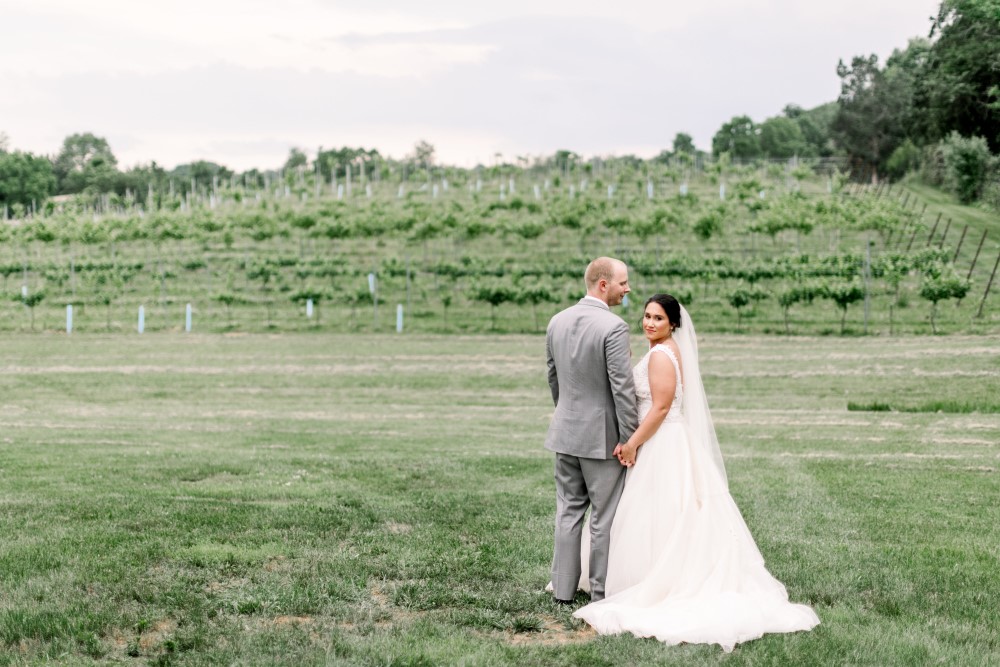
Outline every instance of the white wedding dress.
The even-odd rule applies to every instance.
[[[653,637],[668,644],[691,643],[714,643],[731,652],[736,644],[770,633],[812,629],[820,620],[809,606],[790,603],[784,586],[767,571],[761,555],[729,491],[701,383],[695,341],[692,364],[705,408],[709,431],[692,424],[684,416],[685,384],[674,352],[665,345],[654,346],[633,369],[641,422],[652,407],[647,365],[651,354],[667,354],[679,378],[674,399],[666,418],[654,435],[639,448],[635,465],[629,469],[612,528],[605,599],[583,607],[574,613],[602,634],[630,633],[642,637]],[[689,373],[688,359],[682,358],[685,373]]]

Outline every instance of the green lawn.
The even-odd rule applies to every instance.
[[[538,336],[190,335],[5,335],[0,420],[0,664],[330,665],[812,665],[1000,664],[1000,353],[1000,336],[857,338],[708,335],[701,344],[702,362],[735,497],[773,573],[785,583],[793,600],[814,605],[823,622],[814,632],[764,637],[726,654],[714,646],[665,647],[652,640],[594,636],[541,591],[548,578],[554,505],[550,455],[541,447],[551,407],[544,375],[543,340]],[[894,412],[847,411],[848,403],[888,403]],[[956,412],[921,412],[936,401]]]

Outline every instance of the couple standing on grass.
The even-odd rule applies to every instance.
[[[650,349],[632,370],[628,324],[610,311],[630,291],[626,264],[604,256],[591,262],[585,271],[586,295],[575,305],[555,315],[548,325],[546,341],[548,380],[556,407],[544,446],[554,452],[557,501],[551,586],[557,602],[571,605],[579,587],[590,592],[592,602],[573,613],[603,634],[631,633],[671,643],[719,643],[725,651],[765,633],[809,630],[820,622],[811,607],[790,603],[784,586],[771,575],[729,491],[726,474],[700,374],[696,334],[688,312],[669,294],[655,294],[646,302],[641,323]]]

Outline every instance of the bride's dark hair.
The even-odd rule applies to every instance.
[[[675,328],[680,328],[682,323],[681,320],[681,310],[679,302],[672,296],[668,294],[653,294],[645,303],[643,307],[643,315],[647,306],[654,302],[661,306],[664,310],[671,325]],[[642,326],[642,316],[640,319],[640,329]]]

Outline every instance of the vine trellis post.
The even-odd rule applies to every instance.
[[[868,329],[870,305],[870,286],[869,286],[871,271],[871,240],[870,237],[866,239],[866,250],[864,266],[864,329],[866,336],[868,333]]]
[[[939,212],[938,216],[932,228],[931,232],[925,245],[929,246],[935,234],[942,216],[942,213]]]
[[[967,223],[963,229],[963,230],[956,248],[952,261],[953,264],[956,263],[969,226]]]
[[[998,266],[1000,266],[1000,251],[999,253],[989,280],[986,287],[976,315],[977,320],[982,317],[983,309],[988,295],[997,271]]]
[[[984,230],[984,232],[971,264],[969,271],[967,275],[967,280],[970,280],[975,267],[979,256],[987,235],[987,230]]]
[[[948,218],[946,226],[939,243],[939,249],[943,249],[943,246],[951,226],[952,222],[951,218]]]

